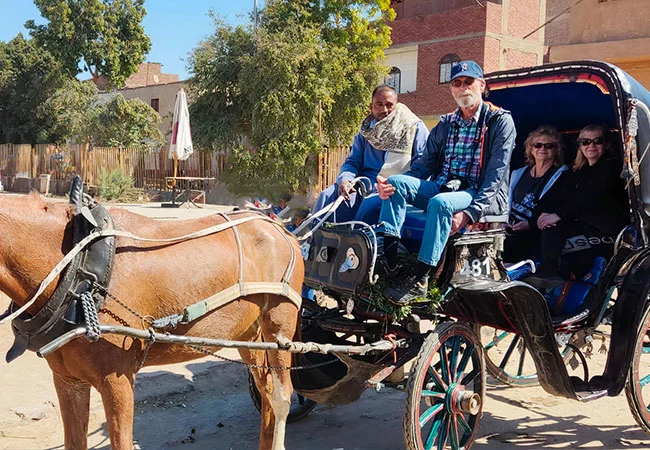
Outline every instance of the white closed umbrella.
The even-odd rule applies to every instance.
[[[173,115],[171,143],[169,149],[169,158],[174,159],[174,178],[177,174],[177,162],[188,159],[193,152],[193,148],[192,141],[189,114],[186,95],[182,88],[176,95],[176,100]]]

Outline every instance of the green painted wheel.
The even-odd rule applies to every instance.
[[[627,399],[632,413],[639,426],[647,433],[650,434],[650,308],[648,308],[644,314],[638,330],[634,353],[629,371],[625,390]]]
[[[494,378],[504,384],[515,386],[534,386],[538,384],[537,371],[533,360],[525,345],[523,338],[520,334],[500,330],[485,326],[481,326],[479,330],[482,344],[485,350],[485,360],[487,372]]]
[[[440,325],[426,338],[412,368],[407,386],[407,410],[403,423],[404,436],[407,450],[426,450],[434,449],[468,450],[475,439],[482,414],[482,407],[485,394],[485,374],[483,348],[477,336],[467,325],[456,322],[448,322]]]

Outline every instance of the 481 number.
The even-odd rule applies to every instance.
[[[491,271],[490,258],[476,258],[470,261],[465,260],[463,267],[460,272],[461,275],[478,277],[481,276],[489,276]]]

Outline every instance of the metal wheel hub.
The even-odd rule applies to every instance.
[[[467,391],[464,386],[452,382],[446,391],[446,396],[445,405],[448,412],[455,414],[468,413],[475,416],[480,410],[481,406],[481,398],[479,394]]]

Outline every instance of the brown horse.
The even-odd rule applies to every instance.
[[[159,244],[118,237],[112,275],[107,296],[99,312],[99,323],[128,326],[141,329],[150,328],[143,317],[158,318],[182,312],[184,308],[236,284],[242,274],[246,282],[278,282],[282,279],[291,260],[296,266],[287,283],[294,292],[300,292],[304,269],[297,242],[275,225],[265,220],[253,220],[218,233],[173,244]],[[158,365],[181,362],[206,356],[201,350],[182,345],[154,344],[146,351],[146,341],[117,335],[103,335],[97,342],[91,342],[81,336],[46,357],[52,371],[64,426],[66,449],[86,449],[89,414],[90,388],[98,389],[103,401],[112,449],[133,449],[134,383],[137,370],[146,356],[145,365]],[[21,306],[35,294],[40,283],[73,246],[70,224],[72,209],[69,205],[45,203],[36,193],[26,197],[0,196],[0,290]],[[282,295],[264,293],[240,297],[196,320],[169,331],[175,334],[221,339],[273,342],[279,334],[291,339],[295,335],[299,315],[297,303]],[[260,449],[283,449],[285,420],[289,411],[292,386],[287,370],[252,369],[262,402]],[[110,209],[116,230],[125,230],[138,236],[157,239],[177,237],[226,222],[226,217],[215,215],[194,220],[166,222],[157,221],[120,209]],[[268,352],[240,349],[242,361],[263,366],[286,367],[291,365],[290,353],[274,351]],[[57,284],[55,280],[26,312],[34,315],[45,305]],[[239,219],[251,213],[235,214]]]

